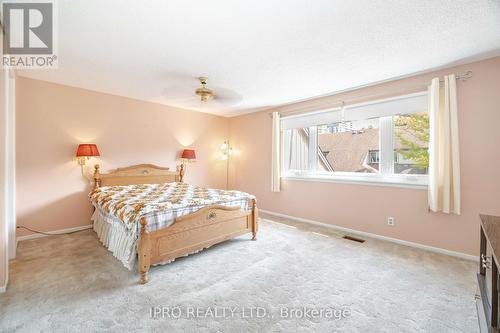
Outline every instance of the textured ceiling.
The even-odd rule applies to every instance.
[[[341,0],[191,1],[74,0],[58,1],[59,69],[20,72],[24,76],[184,108],[230,116],[323,95],[358,86],[456,63],[500,54],[500,0],[486,0]],[[209,76],[208,87],[213,88],[218,98],[201,106],[193,91],[199,86],[196,77],[201,75]]]

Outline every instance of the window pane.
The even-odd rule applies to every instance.
[[[347,172],[378,173],[379,167],[379,120],[377,119],[345,121],[327,124],[318,126],[318,144],[324,159],[320,158],[318,164],[318,170],[324,170],[338,172]]]
[[[299,128],[295,129],[288,129],[283,131],[284,149],[283,159],[284,167],[284,171],[303,171],[308,170],[309,164],[309,132],[307,128]]]
[[[394,146],[395,150],[394,167],[394,173],[399,174],[427,174],[429,162],[428,150],[429,136],[429,118],[427,112],[422,112],[404,115],[394,116]]]

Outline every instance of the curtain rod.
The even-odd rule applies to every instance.
[[[468,71],[462,74],[455,74],[456,81],[457,80],[459,80],[463,82],[469,80],[473,75],[472,76],[473,72],[472,71]],[[438,81],[443,82],[444,82],[444,79],[441,79]]]
[[[346,102],[353,104],[370,100],[371,99],[383,99],[396,96],[414,93],[426,89],[423,87],[417,87],[413,89],[408,89],[401,91],[392,92],[385,94],[376,94],[344,99],[335,102],[328,106],[328,108],[333,108],[338,107],[345,106]],[[470,79],[473,75],[473,71],[468,71],[461,74],[455,74],[455,79],[464,82]],[[319,111],[320,110],[313,110],[311,111],[297,111],[279,112],[281,116],[296,115]],[[357,90],[357,88],[353,88],[339,93],[347,93],[351,91]],[[331,96],[321,97],[317,99],[332,97],[336,95],[329,95]],[[269,111],[268,114],[271,118],[273,111]],[[440,83],[444,83],[444,79],[440,79]]]

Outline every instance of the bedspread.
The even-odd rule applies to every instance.
[[[114,216],[123,222],[128,229],[134,228],[139,220],[144,217],[153,217],[156,215],[165,215],[173,212],[172,217],[173,218],[191,213],[208,205],[214,205],[218,204],[232,206],[239,206],[244,210],[251,209],[250,202],[255,197],[247,193],[238,191],[204,188],[184,183],[175,182],[171,183],[130,185],[122,186],[107,186],[94,189],[89,195],[92,202],[99,210]]]

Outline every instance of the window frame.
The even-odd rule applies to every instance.
[[[428,181],[428,174],[398,174],[394,173],[395,154],[394,146],[394,126],[393,115],[378,117],[380,126],[379,145],[379,173],[363,173],[336,171],[335,172],[323,171],[318,171],[318,148],[317,144],[318,140],[318,127],[325,124],[318,124],[308,127],[309,135],[308,145],[309,149],[309,170],[282,170],[282,179],[288,181],[303,181],[326,182],[369,185],[382,186],[398,187],[420,189],[427,189]],[[417,96],[428,96],[428,91],[424,91],[416,93],[403,95],[351,105],[349,107],[359,107]],[[340,112],[338,107],[316,112],[314,113],[331,112]],[[285,149],[286,144],[282,144],[282,149]]]

